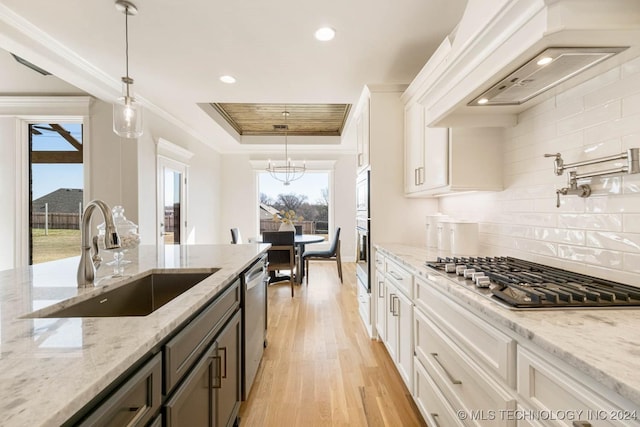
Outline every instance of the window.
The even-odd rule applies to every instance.
[[[301,227],[302,234],[312,234],[323,235],[328,240],[330,225],[330,204],[331,200],[330,187],[330,173],[325,171],[307,171],[303,177],[291,183],[287,186],[271,177],[269,173],[263,172],[259,173],[260,232],[278,230],[280,223],[279,219],[274,219],[274,215],[278,218],[282,216],[282,212],[293,210],[297,217],[304,217],[293,224]]]

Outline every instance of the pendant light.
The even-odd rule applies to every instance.
[[[142,108],[138,101],[134,97],[132,86],[134,81],[129,75],[129,60],[128,21],[128,17],[136,15],[138,11],[136,6],[131,2],[124,0],[117,0],[115,4],[116,9],[125,15],[125,46],[126,76],[122,77],[122,96],[114,103],[113,110],[113,129],[116,134],[122,137],[129,138],[137,138],[143,134],[142,121]]]
[[[290,114],[286,109],[286,105],[282,114],[284,118],[285,123],[283,127],[284,129],[285,157],[285,163],[279,166],[269,160],[267,169],[265,170],[275,179],[281,182],[286,186],[290,185],[291,182],[301,178],[304,174],[306,170],[306,164],[304,161],[302,166],[296,166],[288,155],[287,132],[288,131],[287,118]]]

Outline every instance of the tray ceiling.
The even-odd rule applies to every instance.
[[[254,135],[258,136],[281,135],[285,134],[285,127],[287,135],[308,136],[340,136],[342,132],[352,104],[281,104],[259,103],[213,103],[211,104],[232,127],[241,135]],[[284,111],[290,112],[285,121]]]

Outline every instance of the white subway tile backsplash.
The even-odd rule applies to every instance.
[[[623,217],[623,231],[626,233],[640,233],[640,213],[633,214],[623,214],[622,219]]]
[[[635,114],[633,115],[629,115],[622,118],[599,124],[599,125],[585,129],[584,140],[585,144],[589,144],[627,135],[640,132],[640,114]]]
[[[603,105],[596,106],[581,113],[564,119],[557,122],[557,134],[560,136],[597,125],[598,124],[621,118],[621,101],[617,100]]]
[[[640,73],[640,57],[631,60],[622,65],[621,70],[622,68],[622,78],[627,78],[627,77],[637,73]]]
[[[624,233],[605,231],[587,231],[587,246],[625,252],[640,252],[640,234]]]
[[[618,100],[640,90],[640,73],[630,75],[623,79],[615,81],[607,85],[603,86],[592,92],[585,95],[584,100],[585,109],[588,109],[605,104],[614,100]]]
[[[640,93],[636,93],[629,96],[624,97],[622,100],[622,116],[624,117],[640,113]]]
[[[583,101],[584,96],[595,91],[604,86],[620,80],[621,76],[621,71],[620,67],[616,67],[592,79],[591,79],[561,93],[556,96],[556,105],[561,106],[568,102]]]
[[[623,260],[624,270],[633,273],[640,273],[640,254],[625,253],[623,256]],[[639,279],[634,285],[639,285],[640,281]],[[631,283],[629,284],[633,284],[635,283]]]
[[[618,252],[592,248],[566,245],[558,245],[558,256],[565,259],[575,261],[581,262],[592,265],[605,267],[615,269],[622,269],[622,253]]]
[[[640,57],[545,100],[518,115],[518,125],[505,129],[503,176],[505,191],[491,193],[477,193],[439,199],[439,207],[442,212],[458,218],[468,218],[479,222],[480,244],[483,254],[512,256],[640,286],[640,174],[586,179],[578,182],[591,184],[593,194],[586,199],[573,195],[561,196],[561,207],[556,209],[556,190],[567,186],[567,174],[556,176],[553,169],[553,159],[542,157],[546,153],[561,153],[565,162],[570,163],[617,154],[629,148],[640,147]],[[623,165],[621,161],[580,168],[580,173]]]
[[[582,230],[562,229],[548,228],[534,228],[534,235],[535,239],[549,242],[564,243],[574,245],[584,245],[586,232]]]
[[[622,214],[574,214],[568,213],[566,214],[558,214],[558,228],[580,229],[587,230],[601,230],[622,231]]]

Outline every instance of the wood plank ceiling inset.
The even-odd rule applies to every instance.
[[[290,114],[286,119],[287,135],[312,136],[340,136],[344,127],[351,105],[347,104],[285,104],[266,104],[244,103],[212,103],[212,105],[240,135],[284,135],[284,131],[280,129],[274,129],[274,125],[285,125],[285,120],[283,113],[286,109]]]

